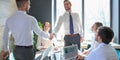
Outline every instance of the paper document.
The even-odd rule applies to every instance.
[[[43,60],[47,55],[48,57],[48,55],[51,50],[52,46],[48,46],[50,47],[46,48],[42,55],[41,59],[39,60]]]

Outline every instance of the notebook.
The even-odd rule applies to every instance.
[[[42,42],[43,46],[42,44],[41,48],[49,48],[47,47],[51,46],[51,41],[49,40],[43,40]]]

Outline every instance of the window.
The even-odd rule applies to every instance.
[[[80,19],[82,19],[84,30],[84,39],[86,40],[90,40],[91,38],[92,30],[91,32],[91,27],[93,24],[94,23],[98,21],[103,23],[104,26],[110,26],[110,1],[112,0],[70,0],[72,4],[72,11],[75,12],[79,13]],[[53,7],[52,10],[53,15],[52,13],[53,17],[54,16],[53,18],[54,22],[53,20],[54,23],[57,22],[58,19],[60,15],[62,15],[65,11],[63,4],[63,1],[65,0],[53,0],[54,2],[52,3],[54,3],[52,7]],[[59,38],[60,39],[61,39],[60,35]],[[59,35],[63,33],[61,33],[59,34],[58,32]]]
[[[52,14],[57,13],[55,15],[57,16],[52,18],[55,18],[53,19],[54,21],[54,22],[58,22],[56,21],[58,20],[60,15],[63,15],[65,11],[63,2],[65,1],[63,0],[53,0],[54,2],[52,3],[57,2],[55,3],[56,5],[56,8],[53,3],[53,7],[54,5],[53,9],[56,10],[55,13],[53,10],[54,13]],[[70,0],[72,4],[72,7],[71,8],[73,12],[75,12],[79,13],[79,15],[81,18],[79,19],[82,19],[82,4],[82,0]],[[62,32],[58,33],[57,37],[58,35],[57,39],[59,40],[63,39],[63,35],[60,35],[63,33]],[[54,19],[56,18],[56,19],[55,21]],[[62,31],[61,29],[60,31]],[[54,9],[54,8],[55,8],[56,9]],[[54,16],[54,15],[53,14],[53,16]]]
[[[94,23],[98,21],[103,23],[104,26],[110,26],[110,0],[84,0],[84,36],[85,40],[87,40],[91,39],[91,35],[92,31],[91,32],[91,27]]]

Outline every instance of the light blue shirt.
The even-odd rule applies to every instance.
[[[116,52],[114,48],[109,44],[100,43],[98,47],[90,52],[86,58],[85,56],[85,60],[118,60],[118,57]]]
[[[38,35],[46,34],[46,35],[43,36],[48,38],[49,36],[47,34],[41,30],[40,29],[38,25],[37,20],[33,17],[29,15],[27,15],[25,11],[16,11],[11,17],[10,16],[6,22],[5,29],[4,28],[3,42],[4,45],[3,46],[5,51],[8,51],[9,49],[9,43],[8,45],[9,41],[9,35],[11,31],[12,36],[13,34],[14,40],[15,40],[14,45],[25,46],[33,45],[33,31]]]

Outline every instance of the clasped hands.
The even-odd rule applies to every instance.
[[[49,39],[52,40],[54,36],[53,32],[52,34],[51,32],[50,37]]]

